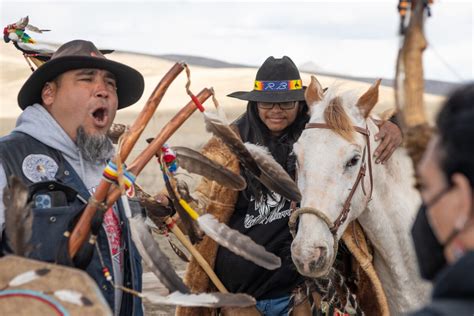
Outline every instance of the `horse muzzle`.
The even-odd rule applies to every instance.
[[[309,277],[320,277],[326,275],[333,264],[338,248],[337,234],[331,230],[332,223],[325,214],[314,208],[307,207],[294,210],[289,220],[290,231],[294,238],[291,247],[292,260],[300,274]],[[306,236],[297,236],[296,232],[298,219],[301,214],[311,214],[322,220],[326,225],[333,238],[329,242],[325,242],[322,240],[312,240]],[[333,246],[329,244],[332,240]]]

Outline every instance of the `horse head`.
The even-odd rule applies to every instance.
[[[331,87],[325,93],[317,79],[312,75],[311,82],[304,95],[310,110],[310,120],[294,147],[294,152],[297,158],[297,182],[302,195],[301,208],[294,212],[290,221],[295,237],[291,246],[292,258],[299,272],[305,276],[318,277],[326,275],[332,265],[337,252],[337,244],[349,222],[357,218],[365,209],[372,193],[371,146],[373,131],[377,130],[377,126],[368,116],[378,100],[379,79],[363,95],[357,95],[353,91],[339,92],[338,87]]]

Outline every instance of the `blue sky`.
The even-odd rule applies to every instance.
[[[61,43],[77,38],[90,39],[100,47],[154,54],[184,54],[210,57],[226,61],[258,66],[270,55],[277,57],[288,55],[300,66],[309,62],[317,66],[322,71],[349,75],[392,78],[394,74],[395,57],[400,41],[398,34],[399,18],[396,8],[398,0],[336,1],[223,1],[108,1],[104,0],[86,1],[22,1],[0,0],[0,23],[2,27],[28,14],[32,25],[53,30],[48,34],[29,34],[38,40]],[[473,58],[474,52],[473,26],[474,4],[469,0],[435,0],[432,10],[432,17],[426,21],[426,34],[430,45],[424,56],[425,78],[452,81],[474,80]]]

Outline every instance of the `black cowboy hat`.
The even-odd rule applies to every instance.
[[[253,90],[249,92],[242,91],[234,92],[227,96],[249,101],[262,102],[280,102],[301,101],[305,100],[304,93],[306,87],[303,87],[299,71],[294,63],[289,57],[285,56],[280,59],[270,56],[264,62],[257,72]]]
[[[141,98],[144,88],[144,77],[136,70],[123,64],[107,59],[95,46],[92,42],[81,40],[74,40],[64,44],[52,55],[51,59],[35,70],[22,87],[18,95],[18,104],[23,111],[27,106],[42,102],[41,93],[45,83],[52,80],[62,73],[71,70],[85,68],[92,68],[101,69],[109,71],[116,77],[118,101],[118,109],[124,108],[133,104]]]

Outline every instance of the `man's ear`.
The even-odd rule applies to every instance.
[[[48,109],[50,108],[54,101],[57,89],[57,84],[54,82],[46,82],[44,86],[43,87],[41,94],[42,102],[43,106],[44,106]]]
[[[464,225],[472,214],[473,207],[473,203],[472,188],[468,179],[464,174],[458,173],[454,173],[451,178],[453,184],[453,188],[456,195],[457,204],[458,212],[458,220],[456,224],[458,229],[462,229]]]

